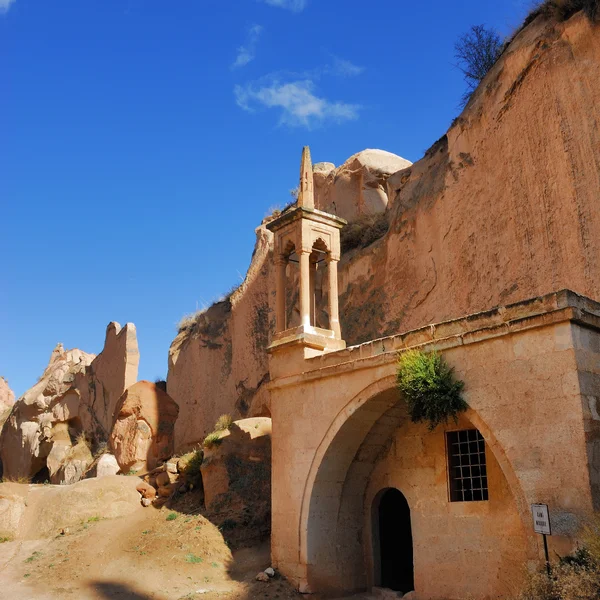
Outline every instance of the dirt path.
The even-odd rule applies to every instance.
[[[16,600],[102,600],[107,599],[130,600],[212,600],[218,598],[245,600],[259,598],[283,600],[300,597],[285,581],[277,577],[266,583],[256,582],[254,578],[257,572],[269,566],[269,543],[231,553],[219,530],[202,516],[180,513],[164,508],[160,510],[147,508],[123,518],[104,520],[94,517],[51,539],[0,543],[1,597]]]

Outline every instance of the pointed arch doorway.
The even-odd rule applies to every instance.
[[[379,586],[404,593],[414,590],[414,575],[412,531],[409,505],[402,492],[394,488],[389,488],[381,491],[375,499],[373,509],[375,583]]]

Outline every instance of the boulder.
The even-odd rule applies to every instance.
[[[262,539],[270,534],[271,462],[271,419],[266,417],[257,417],[235,421],[228,430],[219,433],[220,442],[205,449],[201,470],[207,513],[220,521],[236,522],[241,527],[236,527],[233,533],[237,537],[235,542],[244,543]]]
[[[156,483],[157,487],[164,486],[170,484],[172,481],[169,473],[165,471],[159,473],[156,477]]]
[[[176,483],[171,483],[166,485],[158,487],[158,496],[162,498],[167,498],[171,497],[174,492],[178,489],[179,485]]]
[[[141,494],[142,498],[151,500],[155,498],[157,493],[155,488],[147,482],[141,481],[136,485],[136,490]]]
[[[66,485],[75,483],[83,479],[87,471],[92,464],[94,459],[89,447],[86,442],[80,442],[69,448],[67,453],[54,477],[51,478],[51,483],[55,484]]]
[[[336,169],[332,163],[318,163],[314,165],[313,172],[315,195],[315,206],[320,210],[340,216],[350,222],[363,215],[370,215],[385,211],[389,201],[386,182],[389,176],[412,165],[410,161],[387,151],[375,149],[366,149],[352,156],[343,164]]]
[[[169,459],[174,454],[174,427],[180,408],[169,395],[153,383],[146,381],[140,381],[125,391],[118,403],[110,440],[111,447],[121,469],[125,473],[132,471],[145,472],[154,469],[159,462]]]
[[[99,458],[96,468],[96,477],[104,477],[119,474],[120,468],[116,459],[115,456],[109,453],[105,453]]]

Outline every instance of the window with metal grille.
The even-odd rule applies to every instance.
[[[446,433],[449,474],[450,501],[455,502],[488,500],[488,488],[485,449],[485,442],[479,431],[475,429],[452,431]]]

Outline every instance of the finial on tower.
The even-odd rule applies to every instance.
[[[298,196],[298,206],[314,209],[314,196],[313,175],[312,164],[309,147],[305,146],[302,151],[302,155],[300,173],[300,184]]]

